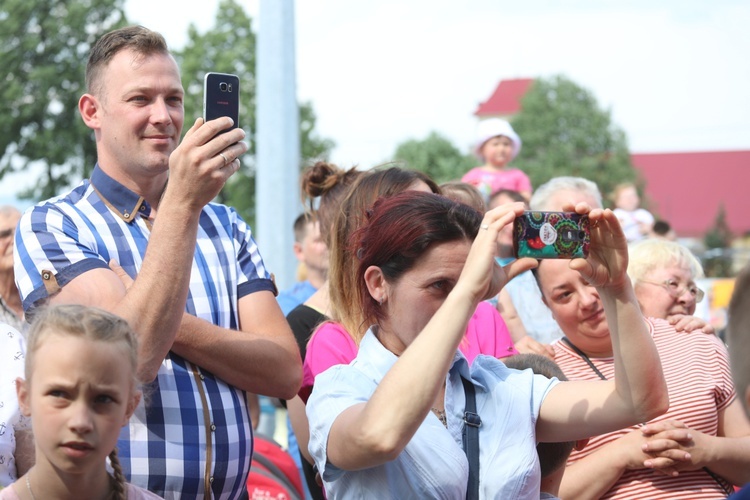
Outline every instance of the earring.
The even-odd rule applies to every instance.
[[[383,296],[382,295],[378,302],[380,306],[382,306],[385,300],[385,297]]]

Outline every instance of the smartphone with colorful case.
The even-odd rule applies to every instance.
[[[589,216],[570,212],[557,212],[525,211],[522,216],[515,218],[513,232],[513,239],[514,253],[517,258],[530,257],[537,259],[563,259],[584,258],[588,256],[590,241]]]

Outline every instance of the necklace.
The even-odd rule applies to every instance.
[[[27,489],[32,499],[32,500],[36,500],[36,498],[32,490],[30,485],[29,474],[27,473],[25,477],[25,481]]]
[[[447,428],[447,419],[446,415],[445,410],[440,410],[432,406],[431,410],[437,417],[442,424]]]

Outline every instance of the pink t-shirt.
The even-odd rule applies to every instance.
[[[477,187],[482,194],[487,198],[493,193],[501,189],[508,189],[523,192],[532,192],[532,187],[529,177],[521,170],[514,168],[501,169],[493,172],[486,170],[482,167],[475,167],[468,172],[462,177],[461,181],[471,184]]]
[[[327,322],[319,327],[308,343],[303,368],[303,383],[298,395],[306,402],[311,392],[316,376],[332,366],[339,364],[348,364],[357,356],[358,346],[344,328],[339,323]],[[505,323],[496,309],[489,302],[481,302],[469,321],[465,335],[458,347],[470,364],[480,353],[498,358],[506,357],[518,354]]]

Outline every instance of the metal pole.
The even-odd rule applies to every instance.
[[[279,289],[287,288],[295,281],[296,261],[292,252],[293,242],[292,225],[301,208],[299,197],[299,182],[300,154],[299,121],[296,88],[294,0],[261,0],[259,6],[259,28],[257,40],[257,75],[256,194],[257,236],[264,260],[269,270],[275,274]]]

